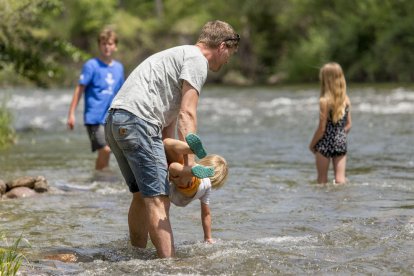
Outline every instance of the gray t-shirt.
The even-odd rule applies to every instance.
[[[185,45],[168,49],[155,54],[149,57],[140,64],[129,76],[112,102],[111,108],[122,109],[126,110],[134,114],[140,118],[163,128],[169,125],[176,120],[180,108],[182,96],[182,86],[183,80],[187,81],[200,94],[202,88],[206,80],[208,71],[208,61],[201,52],[199,48],[193,45]]]

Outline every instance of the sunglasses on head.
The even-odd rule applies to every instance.
[[[235,37],[233,37],[224,39],[223,43],[224,42],[231,41],[236,41],[238,43],[240,40],[240,35],[238,34],[237,33]]]

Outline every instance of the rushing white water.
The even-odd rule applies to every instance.
[[[147,250],[136,250],[128,243],[127,214],[131,197],[113,159],[111,165],[113,172],[96,174],[92,171],[95,155],[90,152],[87,135],[82,125],[82,104],[78,110],[76,130],[71,132],[66,129],[65,123],[72,90],[5,90],[0,93],[9,95],[8,107],[13,111],[19,138],[16,146],[0,152],[0,178],[6,180],[25,175],[44,175],[48,180],[52,191],[37,198],[0,201],[0,230],[12,239],[22,234],[32,245],[24,250],[29,261],[20,270],[28,275],[260,275],[287,274],[413,274],[414,268],[414,91],[403,88],[355,88],[350,86],[349,93],[352,103],[353,127],[350,134],[347,173],[349,184],[341,186],[319,186],[314,184],[315,172],[313,156],[307,148],[318,121],[318,86],[312,88],[237,88],[209,87],[202,92],[199,104],[199,133],[208,151],[224,156],[230,164],[230,177],[225,186],[212,194],[213,237],[218,241],[213,246],[202,243],[203,234],[200,219],[199,203],[195,202],[184,208],[172,206],[171,217],[178,258],[168,260],[157,260],[152,245]],[[46,256],[61,253],[75,254],[79,260],[74,263],[65,263],[47,259]]]

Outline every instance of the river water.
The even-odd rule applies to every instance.
[[[65,120],[73,90],[2,90],[2,94],[9,95],[8,105],[13,112],[19,141],[15,146],[0,152],[0,179],[9,180],[26,175],[47,177],[51,191],[35,198],[0,201],[0,230],[12,241],[21,235],[30,242],[30,246],[22,243],[27,260],[19,271],[23,275],[218,275],[335,274],[413,275],[414,271],[414,92],[413,88],[350,86],[349,93],[352,103],[353,127],[350,134],[347,173],[349,184],[320,186],[315,184],[316,175],[313,156],[308,150],[308,145],[316,127],[318,118],[318,87],[233,88],[208,87],[203,91],[199,104],[199,131],[208,152],[220,154],[226,158],[230,166],[230,175],[225,187],[212,193],[211,206],[215,244],[204,244],[201,224],[199,202],[194,202],[185,208],[171,207],[171,218],[178,258],[163,260],[156,259],[153,245],[145,250],[134,249],[129,243],[127,221],[127,214],[131,197],[120,175],[114,158],[111,159],[111,173],[93,173],[95,155],[90,152],[86,132],[82,125],[82,105],[78,110],[78,121],[74,132],[66,131]],[[71,264],[50,259],[46,256],[64,253],[76,255],[77,261]]]

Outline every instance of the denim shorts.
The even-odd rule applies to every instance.
[[[105,126],[105,134],[107,142],[115,156],[122,174],[129,188],[131,193],[140,192],[145,197],[151,197],[161,195],[169,195],[168,168],[162,138],[161,128],[157,126],[139,118],[135,115],[125,110],[119,109],[109,111]]]

